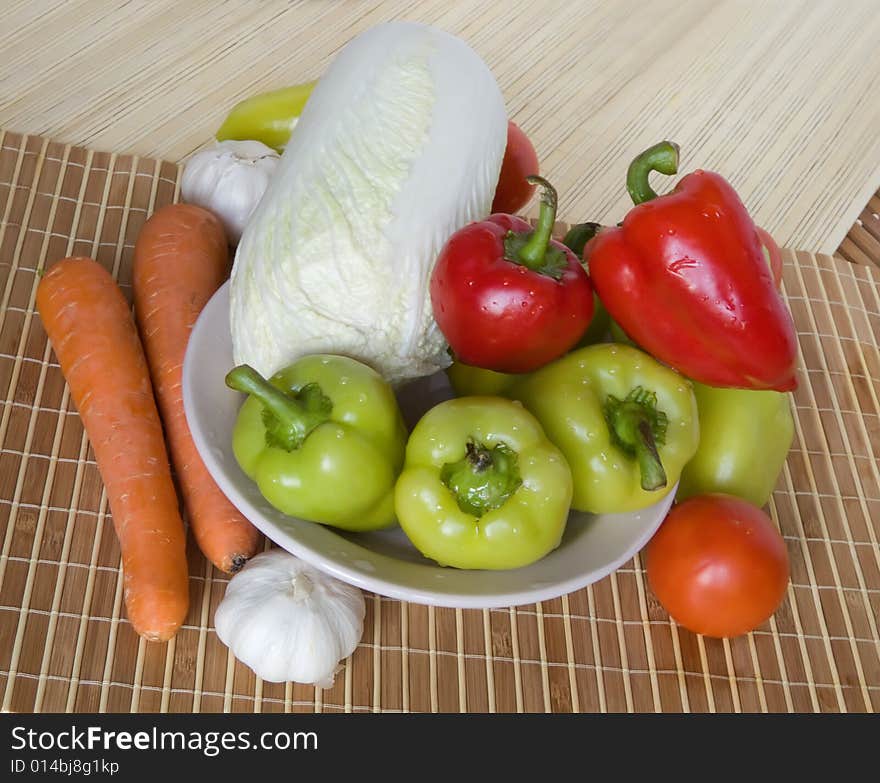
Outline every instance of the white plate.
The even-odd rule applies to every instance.
[[[197,447],[212,476],[234,505],[274,543],[339,579],[386,596],[424,604],[466,608],[493,608],[536,602],[566,594],[603,578],[634,556],[651,538],[673,503],[674,491],[652,506],[637,513],[598,515],[571,512],[561,546],[538,562],[519,569],[504,571],[461,570],[442,567],[421,556],[398,527],[371,533],[351,534],[281,514],[266,502],[256,486],[240,469],[231,450],[232,429],[244,396],[225,387],[224,376],[233,366],[229,320],[228,282],[212,298],[200,316],[188,344],[183,373],[183,396],[187,420]],[[444,373],[405,386],[398,397],[410,428],[425,410],[452,395]]]

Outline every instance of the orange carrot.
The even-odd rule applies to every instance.
[[[258,549],[260,533],[237,510],[216,485],[198,453],[186,421],[182,397],[182,369],[187,342],[199,313],[228,275],[229,263],[226,237],[220,221],[209,211],[190,204],[175,204],[164,207],[152,215],[141,230],[135,246],[133,278],[135,312],[148,361],[173,464],[178,477],[191,530],[200,549],[219,569],[231,573],[237,572]]]
[[[152,391],[147,364],[128,302],[110,274],[92,258],[65,258],[51,267],[39,283],[35,302],[93,449],[106,491],[122,554],[125,603],[129,620],[136,631],[147,640],[164,641],[172,637],[185,619],[189,603],[185,532],[166,451],[162,426]]]

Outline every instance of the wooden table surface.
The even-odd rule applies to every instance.
[[[277,2],[38,0],[5,0],[0,22],[0,128],[109,151],[178,160],[207,143],[232,104],[256,92],[319,77],[337,50],[361,30],[387,19],[419,20],[439,26],[465,38],[491,66],[505,95],[510,115],[532,136],[546,174],[561,192],[561,216],[569,220],[617,220],[628,205],[622,182],[628,161],[640,150],[666,136],[682,144],[682,171],[702,167],[718,170],[731,180],[756,218],[785,245],[833,253],[880,182],[880,16],[876,0],[678,0],[583,2],[421,0]]]

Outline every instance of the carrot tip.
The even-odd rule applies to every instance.
[[[240,571],[248,560],[249,559],[247,556],[240,554],[231,557],[231,567],[230,572],[234,574]]]

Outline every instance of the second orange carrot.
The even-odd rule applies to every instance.
[[[229,274],[229,260],[226,236],[219,219],[207,210],[188,204],[173,204],[156,211],[143,226],[135,245],[133,279],[135,311],[165,429],[173,466],[177,475],[190,525],[199,548],[216,567],[228,573],[235,573],[258,551],[260,533],[232,504],[217,486],[198,453],[185,418],[182,396],[182,371],[187,342],[200,312]]]

